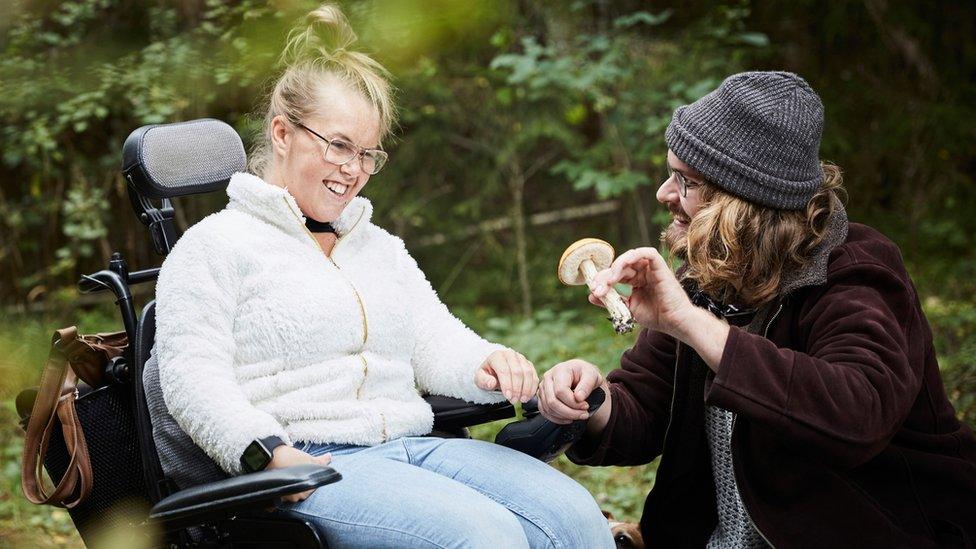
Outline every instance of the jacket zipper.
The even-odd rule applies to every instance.
[[[364,335],[362,345],[364,349],[368,338],[368,324],[364,304],[358,291],[352,282],[344,274],[343,277],[352,289],[360,308]],[[339,272],[343,272],[341,269],[330,255],[326,253],[319,243],[305,225],[301,224],[304,231],[320,250]],[[343,237],[337,237],[337,242],[333,249],[333,253],[342,240]],[[285,196],[286,203],[296,216],[300,218],[299,214],[293,211]],[[365,358],[363,358],[365,365]]]
[[[357,289],[350,279],[343,274],[343,278],[345,279],[352,289],[360,308],[364,335],[362,343],[362,349],[365,350],[366,343],[368,339],[368,323],[364,304],[360,295]],[[303,223],[300,223],[304,231],[326,257],[341,274],[342,270],[330,255],[326,253],[314,236]],[[363,364],[363,379],[357,391],[357,399],[359,399],[368,374],[368,365],[364,355],[360,351],[359,356]],[[385,442],[388,436],[385,415],[380,411],[380,416],[382,424],[381,431],[382,440]],[[286,196],[284,199],[290,210],[300,219],[301,216],[291,208]],[[337,237],[337,241],[333,249],[333,254],[341,241],[343,237]]]
[[[361,353],[359,356],[363,364],[363,378],[357,390],[356,395],[357,400],[361,399],[362,390],[365,384],[366,378],[368,374],[368,366],[364,356]]]
[[[766,536],[758,527],[753,520],[744,501],[742,501],[743,509],[750,524],[768,545],[773,549],[775,549],[775,547]],[[763,337],[768,339],[768,332],[772,325],[783,309],[785,305],[781,301],[777,311],[772,315],[763,332]],[[734,436],[736,422],[738,415],[733,413],[732,426],[730,438],[730,450],[732,445],[732,440]],[[730,462],[732,466],[733,474],[733,478],[735,478],[738,487],[739,482],[736,476],[736,470],[734,464],[734,452],[730,452]],[[741,501],[741,491],[740,496]]]
[[[361,310],[362,322],[364,335],[362,343],[362,347],[364,350],[368,339],[368,326],[365,307],[361,297],[353,282],[343,275],[343,276],[351,287]],[[340,273],[342,270],[331,256],[326,256],[329,260],[336,268]],[[336,245],[338,247],[338,239]],[[336,251],[334,247],[332,251]],[[365,358],[363,358],[364,362],[365,364]]]

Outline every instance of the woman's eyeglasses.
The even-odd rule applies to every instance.
[[[344,165],[359,157],[362,170],[370,175],[374,175],[380,171],[386,163],[389,157],[385,151],[378,149],[368,149],[359,147],[345,140],[337,138],[328,139],[301,123],[296,124],[306,130],[319,139],[326,143],[324,155],[326,161],[336,165]]]

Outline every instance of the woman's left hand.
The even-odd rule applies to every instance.
[[[529,400],[536,393],[539,382],[538,375],[533,364],[521,354],[511,349],[500,349],[490,355],[476,372],[475,377],[476,385],[483,390],[500,390],[510,402],[519,401],[523,403]]]

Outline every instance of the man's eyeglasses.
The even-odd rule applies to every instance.
[[[669,165],[668,167],[669,178],[675,178],[678,183],[680,195],[684,198],[687,197],[687,193],[689,189],[696,189],[701,185],[695,181],[690,181],[680,172],[673,170]]]
[[[296,124],[327,144],[324,155],[326,161],[336,165],[344,165],[359,157],[362,170],[370,175],[374,175],[380,171],[388,160],[388,155],[385,151],[378,149],[368,149],[359,147],[345,140],[336,138],[330,139],[324,137],[301,123]]]

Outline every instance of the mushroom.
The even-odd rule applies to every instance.
[[[567,285],[583,285],[591,282],[599,270],[607,269],[611,264],[615,255],[613,247],[608,243],[602,240],[593,238],[584,238],[573,243],[565,251],[560,259],[558,267],[558,276],[561,282]],[[620,295],[611,287],[608,293],[602,300],[610,315],[609,319],[613,324],[615,331],[619,334],[630,332],[633,328],[634,324],[631,313]]]

